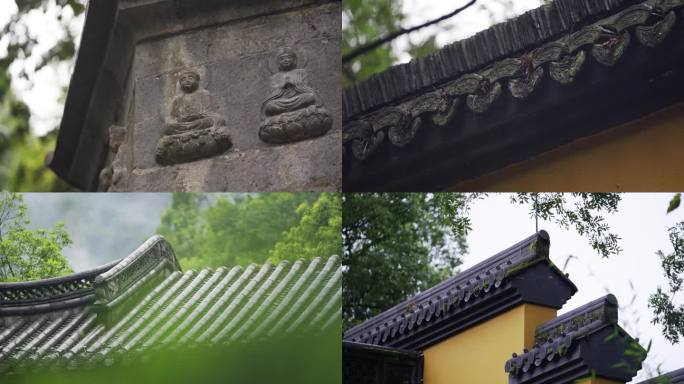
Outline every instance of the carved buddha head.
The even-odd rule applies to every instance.
[[[186,70],[181,73],[179,80],[179,83],[182,90],[186,93],[191,93],[198,89],[199,85],[200,76],[197,72],[190,70]]]
[[[291,48],[287,47],[281,50],[277,57],[278,66],[281,71],[288,71],[296,68],[297,64],[297,56],[295,52]]]

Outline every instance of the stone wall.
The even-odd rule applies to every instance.
[[[110,137],[111,152],[100,178],[100,189],[116,191],[238,191],[303,190],[332,191],[341,189],[341,160],[340,2],[301,1],[269,1],[271,6],[256,7],[249,2],[199,2],[200,6],[183,8],[184,1],[170,14],[170,8],[144,7],[131,1],[123,1],[121,7],[133,9],[120,15],[120,22],[135,35],[135,52],[127,82],[120,123],[126,134],[117,141],[116,132],[122,128],[114,128]],[[296,72],[316,95],[318,112],[327,113],[332,120],[332,127],[322,136],[281,144],[269,144],[259,137],[259,130],[263,120],[262,104],[274,91],[274,79],[279,72],[277,57],[287,46],[297,57]],[[166,166],[155,157],[158,144],[173,117],[172,104],[184,94],[178,80],[189,71],[199,75],[199,90],[195,92],[211,102],[211,116],[200,128],[215,127],[231,137],[232,147],[194,161],[182,161]],[[185,140],[194,140],[190,135],[171,145],[183,146]],[[206,149],[206,143],[198,145]]]

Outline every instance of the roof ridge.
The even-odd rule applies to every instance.
[[[618,302],[616,297],[612,294],[608,294],[570,311],[538,326],[535,332],[535,342],[541,344],[551,339],[557,338],[584,327],[589,327],[593,328],[606,325],[617,324],[618,320]]]
[[[534,303],[559,308],[578,289],[563,273],[557,273],[557,269],[549,259],[550,238],[547,232],[542,230],[461,273],[399,304],[344,332],[344,339],[350,341],[406,348],[425,346],[458,332],[524,302]],[[528,273],[544,274],[544,290],[537,287],[531,287],[529,282],[517,275]]]
[[[461,284],[466,283],[470,280],[479,277],[480,274],[491,273],[490,268],[496,269],[498,264],[504,262],[516,253],[526,250],[530,251],[529,246],[539,239],[547,243],[551,240],[546,231],[542,230],[537,233],[526,238],[465,270],[423,291],[416,294],[410,298],[355,326],[345,332],[345,337],[349,337],[359,331],[380,323],[385,321],[386,314],[394,312],[406,312],[406,308],[409,304],[420,305],[419,301],[428,301],[437,295],[454,288],[458,289]],[[548,259],[548,245],[535,250],[543,252],[538,256]],[[526,255],[536,259],[536,254],[532,255]],[[509,260],[508,264],[513,266],[513,262]],[[522,253],[519,257],[523,258]]]

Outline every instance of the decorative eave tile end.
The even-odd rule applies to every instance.
[[[345,118],[343,125],[344,156],[350,161],[363,161],[369,158],[388,142],[398,148],[406,148],[428,123],[437,128],[447,126],[457,115],[466,113],[485,114],[508,91],[514,99],[527,99],[546,79],[546,73],[554,81],[564,85],[573,83],[590,59],[606,67],[616,66],[629,47],[637,42],[649,48],[658,47],[669,37],[677,21],[679,8],[684,7],[684,0],[647,0],[620,10],[612,15],[583,27],[574,33],[569,28],[560,38],[553,34],[540,41],[542,45],[521,54],[513,51],[516,56],[490,62],[484,68],[461,72],[455,69],[452,76],[439,76],[442,80],[418,89],[400,91],[392,84],[410,82],[406,71],[414,67],[426,70],[433,67],[419,64],[427,60],[447,59],[455,47],[447,46],[432,57],[401,65],[347,90],[343,99]],[[498,34],[490,33],[491,45],[499,45]],[[534,18],[527,17],[515,23],[534,23]],[[467,39],[459,50],[467,51]],[[503,28],[495,25],[491,30]],[[553,35],[557,40],[548,41]],[[373,102],[364,102],[367,98]]]

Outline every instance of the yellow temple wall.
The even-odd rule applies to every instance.
[[[642,118],[589,137],[580,139],[561,147],[516,164],[511,165],[478,178],[456,184],[451,189],[457,191],[606,191],[631,191],[666,192],[684,189],[684,166],[682,144],[684,140],[684,104],[677,104]]]
[[[522,352],[523,348],[531,348],[534,344],[534,331],[537,326],[556,317],[556,309],[530,304],[523,304],[485,322],[449,338],[424,350],[424,384],[452,384],[456,383],[485,384],[508,383],[508,376],[504,370],[504,365],[514,351]]]

